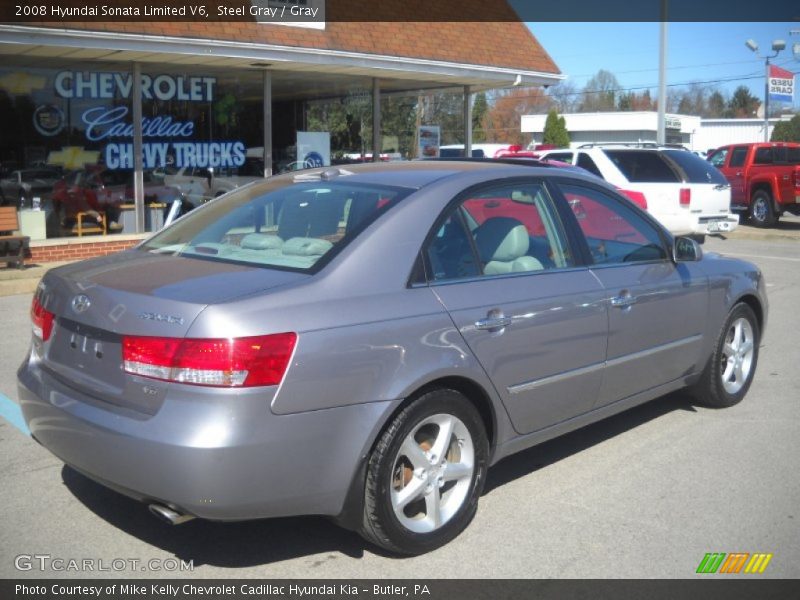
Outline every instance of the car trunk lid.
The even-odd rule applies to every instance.
[[[309,277],[303,274],[198,259],[159,255],[133,250],[122,255],[67,266],[48,272],[37,292],[37,297],[44,307],[56,316],[51,339],[41,347],[42,366],[63,384],[73,388],[94,399],[146,414],[155,414],[163,401],[169,383],[125,373],[122,368],[122,340],[124,335],[184,338],[197,316],[209,305],[288,284]]]

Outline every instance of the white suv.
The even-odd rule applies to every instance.
[[[583,168],[623,190],[637,192],[644,196],[647,210],[674,235],[690,235],[702,242],[706,234],[730,232],[738,227],[739,217],[730,211],[731,192],[729,183],[715,167],[687,150],[659,147],[604,144],[600,145],[587,145],[574,149],[560,149],[541,152],[541,157],[570,163]]]

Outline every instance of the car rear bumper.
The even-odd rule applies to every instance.
[[[353,477],[391,402],[379,402],[287,415],[274,415],[268,407],[275,388],[264,388],[254,393],[180,385],[172,386],[159,412],[153,416],[130,411],[81,394],[51,375],[35,358],[29,359],[18,370],[18,386],[21,409],[34,438],[64,462],[105,485],[143,502],[158,502],[199,517],[217,520],[234,520],[307,514],[338,515],[342,510]]]
[[[701,235],[723,233],[731,232],[737,229],[739,225],[739,216],[735,214],[716,214],[712,215],[690,214],[688,213],[660,216],[659,219],[672,234],[677,236],[682,235]]]

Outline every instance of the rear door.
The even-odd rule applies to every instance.
[[[558,186],[573,208],[580,206],[582,210],[576,213],[579,226],[585,237],[594,263],[591,270],[604,287],[608,306],[609,334],[603,384],[597,402],[598,407],[618,401],[638,393],[679,379],[691,373],[699,358],[707,308],[707,278],[692,264],[674,264],[670,258],[668,246],[656,226],[624,200],[598,188],[571,183]]]
[[[784,146],[773,147],[775,172],[780,195],[778,202],[793,204],[795,203],[795,188],[794,173],[796,166],[800,164],[800,149]]]
[[[542,182],[534,179],[498,182],[472,191],[445,212],[424,250],[430,287],[448,311],[456,327],[492,381],[517,430],[522,433],[535,431],[589,411],[599,396],[606,346],[607,322],[604,290],[594,275],[574,257],[562,224],[563,214],[559,214]]]
[[[746,209],[749,205],[749,198],[747,188],[747,179],[745,171],[748,153],[752,146],[732,146],[724,174],[731,185],[731,206],[736,209]]]

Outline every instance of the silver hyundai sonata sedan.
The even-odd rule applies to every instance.
[[[174,524],[192,519],[237,520],[305,514],[329,515],[391,552],[418,555],[458,536],[474,516],[489,467],[508,455],[675,390],[687,388],[705,405],[722,408],[740,402],[752,382],[768,313],[762,273],[753,264],[703,252],[690,238],[673,239],[659,224],[602,181],[571,168],[455,161],[347,166],[279,176],[238,189],[190,213],[130,251],[49,271],[32,302],[33,345],[18,373],[21,406],[34,438],[67,464],[100,483],[148,504],[153,513]]]

